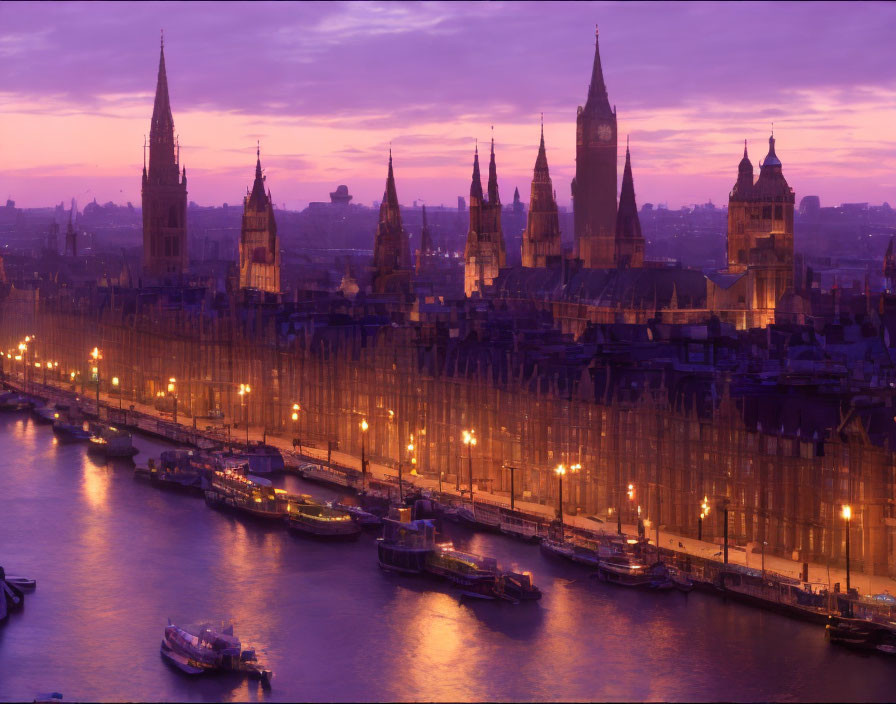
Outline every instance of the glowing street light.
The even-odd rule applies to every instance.
[[[477,443],[477,439],[475,436],[475,430],[472,429],[468,431],[463,429],[462,436],[463,442],[468,448],[469,485],[471,505],[472,505],[474,500],[473,495],[473,480],[472,457],[472,449]]]
[[[297,446],[301,455],[301,441],[298,435],[298,425],[299,413],[301,410],[300,404],[294,403],[292,407],[291,419],[293,423],[293,443],[294,451]]]
[[[114,376],[111,381],[113,388],[118,395],[119,399],[119,409],[122,410],[122,399],[120,385],[120,381],[118,377]]]
[[[90,357],[93,362],[92,373],[94,376],[96,383],[96,409],[97,417],[99,417],[100,399],[99,401],[100,385],[99,362],[102,358],[102,354],[98,347],[94,347],[90,354]]]
[[[363,485],[362,489],[366,490],[367,459],[366,458],[366,444],[365,440],[369,425],[365,418],[360,421],[361,439],[361,445],[362,453],[361,458],[362,480]]]
[[[251,391],[250,385],[246,384],[240,384],[238,393],[241,399],[241,404],[243,408],[243,413],[246,426],[246,447],[248,452],[249,446],[249,420],[248,407],[246,401],[246,397]]]
[[[698,540],[702,540],[702,533],[703,519],[708,515],[710,511],[710,507],[707,496],[704,497],[700,505],[700,511],[698,523]]]
[[[173,422],[177,424],[178,396],[176,389],[177,380],[172,376],[168,381],[167,388],[168,393],[172,395],[174,400],[173,405]]]
[[[851,507],[848,505],[843,505],[842,510],[842,516],[846,523],[846,581],[847,595],[849,595],[850,587],[850,534],[851,512]]]

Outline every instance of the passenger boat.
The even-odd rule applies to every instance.
[[[545,538],[541,540],[541,550],[546,553],[553,556],[571,560],[574,552],[574,547],[571,543]]]
[[[274,520],[283,520],[287,513],[287,505],[291,498],[285,490],[273,488],[268,480],[250,475],[245,476],[229,468],[224,470],[215,470],[209,480],[208,486],[204,491],[206,503],[212,507],[239,512],[256,518]]]
[[[489,504],[479,503],[474,502],[471,504],[466,504],[458,508],[457,513],[458,518],[467,523],[477,528],[498,531],[501,529],[502,516],[501,515],[501,507]]]
[[[813,592],[804,588],[799,580],[769,571],[763,571],[739,565],[727,564],[720,571],[716,579],[716,587],[726,594],[739,600],[820,624],[827,623],[830,611],[825,594]]]
[[[615,555],[598,561],[597,577],[603,581],[633,587],[647,587],[651,585],[652,579],[648,566],[640,560],[629,555]]]
[[[868,620],[841,616],[830,614],[826,629],[826,635],[831,643],[838,644],[857,649],[869,651],[874,651],[890,655],[896,654],[896,629],[891,626]]]
[[[51,424],[56,420],[57,406],[53,404],[43,404],[39,405],[35,405],[32,409],[32,411],[35,422],[42,424]]]
[[[383,518],[367,511],[359,507],[337,502],[331,502],[329,505],[333,508],[346,512],[354,518],[358,525],[362,528],[377,528],[383,525]]]
[[[299,466],[298,471],[301,476],[306,480],[347,488],[353,488],[357,486],[360,473],[355,470],[339,470],[320,464],[306,463]]]
[[[259,475],[285,471],[285,464],[282,455],[278,449],[272,446],[260,442],[249,446],[248,450],[234,452],[234,456],[248,462],[252,474]]]
[[[181,628],[171,623],[170,619],[165,629],[160,649],[160,653],[165,660],[187,674],[199,674],[210,671],[222,671],[241,672],[260,679],[263,686],[269,687],[272,673],[259,664],[253,648],[243,648],[241,642],[233,634],[232,626],[219,631],[207,624],[194,627]]]
[[[534,585],[531,573],[527,572],[520,573],[512,572],[504,572],[499,575],[498,588],[499,593],[506,595],[517,601],[526,601],[537,600],[541,598],[542,594],[539,588]]]
[[[88,452],[110,458],[131,458],[139,452],[133,445],[131,434],[115,427],[97,424],[91,424],[92,433],[87,448]]]
[[[501,532],[524,540],[535,541],[543,534],[544,528],[542,523],[531,518],[520,512],[507,509],[502,509],[500,513],[499,528]]]
[[[93,434],[83,428],[83,423],[79,424],[61,419],[54,420],[53,426],[53,430],[62,440],[74,442],[89,441]]]
[[[460,588],[462,594],[475,598],[494,599],[498,597],[497,585],[499,576],[498,574],[497,561],[493,558],[479,556],[457,550],[450,542],[439,544],[425,556],[425,572],[444,578]]]
[[[435,549],[436,526],[429,520],[411,520],[409,508],[395,509],[391,511],[389,517],[383,520],[383,536],[377,540],[378,562],[382,569],[410,574],[422,574],[425,570],[427,555]]]
[[[671,581],[672,581],[675,588],[679,591],[687,593],[694,589],[694,583],[690,576],[685,572],[675,567],[669,566],[668,568]]]
[[[22,394],[14,392],[7,392],[0,395],[0,412],[16,412],[31,409],[34,404],[33,400]]]
[[[320,538],[330,538],[353,539],[358,537],[361,532],[361,526],[348,512],[325,505],[314,503],[300,503],[291,501],[287,505],[287,518],[289,530]]]

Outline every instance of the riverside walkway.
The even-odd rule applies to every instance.
[[[214,428],[211,432],[202,427],[193,428],[193,418],[187,423],[174,423],[169,414],[164,415],[151,406],[139,403],[119,403],[119,396],[100,393],[100,405],[110,419],[177,442],[194,445],[204,439],[225,440],[222,427]],[[21,381],[7,378],[5,382],[8,387],[51,400],[69,401],[76,396],[84,409],[96,411],[96,395],[87,389],[81,394],[69,383],[42,383],[29,379],[26,389]],[[281,451],[288,466],[295,467],[305,462],[326,463],[328,450],[302,445],[301,456],[293,450],[292,438],[264,433],[264,428],[249,426],[249,440],[258,442],[263,441]],[[721,559],[722,547],[718,544],[683,536],[663,530],[661,525],[659,533],[659,544],[662,548],[701,558]],[[863,596],[886,593],[896,596],[896,581],[885,575],[871,575],[851,569],[850,584]],[[845,592],[846,572],[843,568],[810,562],[808,566],[808,582],[829,587],[839,582],[841,590]],[[596,517],[564,514],[563,521],[567,526],[616,534],[617,524]],[[800,580],[803,563],[767,553],[764,557],[764,568],[770,571]],[[729,542],[729,563],[760,569],[763,558],[761,554],[749,552]],[[556,506],[516,499],[513,504],[517,510],[550,520],[556,518]],[[361,471],[361,457],[339,450],[331,450],[331,464],[335,469],[348,468]],[[476,489],[476,497],[484,502],[505,507],[510,507],[509,494]],[[439,481],[405,472],[401,475],[404,483],[424,489],[439,490]],[[368,471],[374,479],[396,479],[396,468],[368,460]],[[235,430],[231,428],[230,441],[235,445],[243,445],[246,437],[245,425]],[[461,499],[464,494],[443,481],[441,489],[443,494]],[[637,535],[637,526],[622,522],[622,532],[629,535]],[[208,418],[197,418],[197,426],[209,423]],[[648,536],[653,543],[655,532],[652,526]]]

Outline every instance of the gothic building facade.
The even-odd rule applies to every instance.
[[[506,250],[501,222],[501,204],[498,190],[494,144],[492,139],[490,159],[487,199],[484,198],[479,169],[478,146],[475,152],[470,196],[469,217],[469,227],[465,249],[464,290],[467,297],[472,296],[474,292],[483,292],[486,286],[490,286],[500,271],[506,264]]]
[[[410,291],[411,268],[410,246],[408,234],[403,227],[394,178],[391,149],[390,148],[388,171],[384,195],[380,206],[379,219],[375,236],[372,279],[372,285],[374,294],[397,293],[406,293]]]
[[[185,167],[181,170],[179,159],[179,147],[175,139],[173,120],[169,97],[163,44],[161,48],[156,92],[149,139],[149,165],[147,170],[144,151],[144,164],[142,180],[143,254],[143,267],[146,275],[153,278],[160,278],[181,275],[186,271],[188,264],[186,221],[187,195],[187,184]]]
[[[240,259],[240,288],[251,288],[275,294],[281,292],[280,274],[281,270],[279,241],[270,191],[265,192],[265,178],[262,174],[259,147],[253,188],[244,199],[244,208],[239,249]]]
[[[528,268],[541,268],[559,265],[562,258],[562,250],[558,211],[547,162],[543,130],[542,126],[539,150],[535,165],[530,197],[527,225],[522,237],[522,266]]]
[[[785,292],[793,289],[794,235],[794,211],[795,195],[783,175],[781,162],[775,152],[775,139],[773,135],[769,137],[769,152],[760,165],[760,176],[753,183],[753,166],[749,159],[745,142],[744,155],[738,167],[738,178],[729,196],[727,247],[728,273],[747,273],[745,301],[751,310],[773,310]]]
[[[617,145],[617,122],[615,108],[611,108],[603,76],[596,30],[594,60],[591,81],[585,106],[578,108],[576,123],[576,170],[572,185],[576,253],[586,268],[608,268],[616,265],[616,247],[614,241],[616,231]]]

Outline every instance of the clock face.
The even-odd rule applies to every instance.
[[[597,131],[598,137],[601,141],[610,141],[612,137],[612,130],[609,124],[600,124]]]

